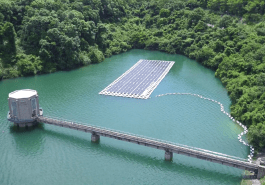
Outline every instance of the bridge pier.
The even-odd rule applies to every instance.
[[[91,141],[95,143],[98,142],[99,142],[100,138],[100,136],[95,134],[96,133],[92,133],[91,137]]]
[[[265,167],[260,165],[259,164],[258,170],[257,179],[259,179],[265,176]]]
[[[172,161],[173,157],[173,152],[167,151],[165,151],[165,160],[168,161]]]
[[[246,162],[242,159],[231,156],[224,156],[224,154],[215,154],[209,151],[205,151],[194,149],[190,147],[180,146],[179,145],[161,141],[155,140],[157,139],[146,138],[127,133],[124,133],[111,130],[98,128],[98,127],[82,125],[71,122],[63,121],[56,119],[41,116],[37,117],[37,122],[41,122],[58,126],[67,127],[73,129],[91,133],[91,142],[97,142],[100,140],[100,136],[108,137],[111,138],[130,142],[158,149],[165,150],[165,161],[172,161],[173,157],[173,152],[178,154],[185,155],[192,157],[217,163],[237,168],[251,171],[255,171],[255,176],[259,176],[257,177],[260,178],[265,175],[265,168],[257,164]]]

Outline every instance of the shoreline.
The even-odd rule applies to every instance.
[[[265,185],[265,177],[264,177],[260,179],[246,179],[242,178],[240,185]],[[253,159],[252,159],[254,163],[261,163],[265,164],[265,149],[263,149],[263,150],[257,153]],[[244,175],[253,175],[253,173],[248,172],[250,171],[246,171],[245,170]]]

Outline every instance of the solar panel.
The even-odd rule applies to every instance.
[[[162,80],[166,75],[174,64],[176,62],[170,61],[148,60],[140,60],[128,70],[99,93],[100,94],[115,96],[129,97],[134,98],[147,99]]]

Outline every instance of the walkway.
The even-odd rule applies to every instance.
[[[102,136],[133,143],[166,151],[165,152],[165,160],[172,160],[173,154],[174,153],[180,154],[200,159],[206,160],[212,162],[245,170],[253,171],[257,174],[259,170],[260,166],[256,164],[250,163],[245,159],[240,158],[202,149],[188,146],[160,140],[143,136],[127,133],[110,129],[108,129],[96,126],[80,124],[71,121],[67,121],[56,118],[46,117],[40,116],[36,118],[38,122],[64,127],[68,128],[82,131],[92,133],[91,140],[95,142],[99,141],[99,137]]]

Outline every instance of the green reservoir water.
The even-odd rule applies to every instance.
[[[8,108],[7,97],[10,92],[20,89],[34,89],[38,91],[41,106],[44,110],[44,115],[64,118],[90,124],[147,136],[223,153],[239,157],[246,158],[249,152],[249,148],[243,145],[238,141],[237,136],[243,129],[231,121],[226,115],[221,112],[218,104],[194,96],[178,95],[155,97],[160,94],[177,92],[188,93],[195,93],[221,102],[224,106],[225,110],[229,112],[230,101],[226,91],[219,79],[214,78],[214,72],[205,68],[196,62],[180,55],[172,55],[156,51],[132,50],[125,53],[108,58],[100,64],[92,65],[68,72],[59,72],[51,74],[25,78],[6,80],[0,82],[0,185],[18,184],[23,185],[36,184],[40,185],[79,184],[175,184],[188,185],[193,184],[203,185],[207,184],[220,185],[240,184],[242,170],[180,155],[173,154],[173,162],[164,161],[164,151],[103,137],[102,136],[99,144],[90,143],[91,134],[64,128],[42,124],[36,128],[28,130],[14,129],[6,119]],[[140,59],[176,61],[173,67],[147,100],[99,95],[98,93],[136,63]]]

